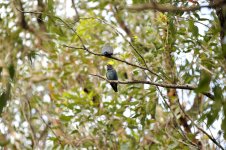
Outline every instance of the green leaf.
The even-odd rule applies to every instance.
[[[224,132],[224,139],[226,139],[226,117],[224,117],[224,119],[222,121],[221,127]]]
[[[4,92],[0,94],[0,116],[2,112],[4,107],[6,106],[6,103],[8,99],[7,97],[8,97],[6,92]]]
[[[196,27],[193,20],[190,20],[189,23],[189,31],[191,31],[193,35],[193,36],[197,37],[199,35],[199,31],[197,25]]]
[[[207,113],[207,126],[210,127],[215,121],[219,116],[218,113],[220,112],[216,110],[212,110],[208,115]]]
[[[13,79],[15,75],[15,68],[13,64],[10,64],[8,67],[8,69],[11,80],[13,80]]]
[[[139,4],[146,3],[148,1],[146,0],[133,0],[133,4]]]
[[[139,73],[138,69],[134,70],[133,71],[134,76],[137,76]]]
[[[71,116],[61,115],[60,118],[61,121],[69,122],[74,116]]]
[[[220,87],[219,85],[216,85],[213,89],[215,100],[216,101],[218,101],[219,103],[219,101],[223,103],[223,91]]]
[[[76,134],[80,132],[78,130],[74,130],[70,133],[72,134]]]
[[[199,83],[197,89],[195,91],[198,93],[204,92],[208,92],[210,88],[209,89],[209,85],[211,80],[211,74],[208,72],[204,70],[202,70],[201,73]]]
[[[3,68],[4,67],[0,67],[0,79],[1,81],[1,77],[2,73],[1,75]]]

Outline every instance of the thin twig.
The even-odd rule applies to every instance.
[[[79,20],[80,16],[76,7],[75,2],[74,0],[70,0],[72,1],[72,7],[74,8],[76,15],[76,20]]]
[[[34,129],[31,123],[31,122],[30,118],[29,120],[26,114],[25,107],[26,105],[21,106],[24,108],[21,108],[22,114],[26,122],[27,122],[30,129],[30,133],[32,141],[32,148],[34,148],[35,150],[37,143],[36,142],[36,138]]]
[[[50,125],[50,122],[46,122],[42,117],[42,114],[38,111],[40,110],[36,109],[39,116],[42,121],[51,131],[58,140],[59,143],[61,143],[60,139],[58,139],[58,137]]]

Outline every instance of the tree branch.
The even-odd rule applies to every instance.
[[[163,80],[165,80],[163,78],[153,71],[145,67],[140,66],[135,64],[133,64],[124,60],[122,60],[113,56],[109,57],[108,58],[116,60],[127,64],[128,65],[139,68],[145,70],[149,71],[150,72],[154,75],[158,77]],[[78,47],[70,46],[64,44],[63,46],[74,49],[82,49],[86,51],[91,54],[98,56],[104,56],[105,58],[105,56],[99,53],[95,53],[91,51],[87,48],[85,47],[86,48],[82,47]]]
[[[150,72],[150,73],[155,75],[162,79],[163,80],[164,80],[163,78],[155,73],[149,69],[146,62],[144,58],[138,51],[130,41],[121,33],[116,29],[116,27],[108,23],[106,23],[108,22],[104,20],[99,18],[91,17],[86,17],[84,18],[85,17],[79,19],[95,19],[105,23],[106,24],[112,28],[116,33],[122,37],[123,37],[124,40],[129,43],[129,44],[135,52],[142,60],[145,66],[144,68],[143,66],[144,70],[146,70]],[[132,42],[133,39],[128,35],[131,39]],[[80,38],[78,35],[77,36]],[[139,64],[139,61],[138,62]]]
[[[152,10],[156,10],[162,12],[174,12],[172,13],[179,12],[190,12],[194,11],[199,10],[202,8],[216,8],[218,7],[226,4],[226,1],[222,0],[220,1],[218,1],[218,2],[207,5],[199,6],[195,6],[185,7],[183,6],[179,7],[169,4],[159,4],[155,2],[148,3],[144,4],[141,4],[133,5],[125,8],[128,9],[130,11],[137,11]]]
[[[75,2],[74,0],[71,0],[72,4],[73,9],[74,8],[76,16],[75,17],[75,21],[79,20],[80,16],[76,7]]]
[[[120,27],[125,31],[128,36],[128,38],[129,36],[131,40],[133,40],[133,36],[131,31],[127,25],[126,24],[124,19],[122,19],[122,18],[119,13],[120,13],[115,5],[113,5],[113,9],[114,7],[115,11],[113,11],[115,18],[117,21]]]
[[[89,75],[95,76],[107,81],[107,82],[111,83],[126,84],[148,84],[158,86],[167,88],[182,89],[194,90],[195,88],[194,86],[188,85],[178,85],[172,84],[158,83],[150,81],[140,80],[125,81],[109,80],[104,77],[100,75],[95,74],[91,74]]]
[[[158,86],[167,88],[178,89],[194,90],[198,87],[195,86],[189,85],[178,85],[174,84],[160,83],[149,81],[141,80],[125,81],[109,80],[107,79],[103,76],[95,74],[90,74],[91,76],[95,76],[107,81],[107,82],[111,83],[126,84],[146,84]],[[209,98],[213,100],[214,100],[214,95],[213,95],[210,93],[201,93],[207,96]]]
[[[18,3],[19,8],[21,11],[19,13],[19,23],[22,28],[26,30],[27,28],[28,30],[28,27],[27,22],[26,22],[24,13],[22,13],[24,10],[23,5],[21,1],[22,0],[19,0]]]

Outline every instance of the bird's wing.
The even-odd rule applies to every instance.
[[[111,71],[107,71],[106,76],[108,80],[112,80],[113,79],[113,75]]]
[[[108,70],[106,74],[107,79],[112,80],[116,80],[117,79],[117,75],[115,70]]]
[[[113,72],[114,76],[114,78],[113,76],[114,80],[118,80],[117,72],[113,69],[114,74]]]

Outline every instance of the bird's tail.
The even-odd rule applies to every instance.
[[[110,83],[112,87],[115,92],[118,92],[117,85],[117,83]]]

